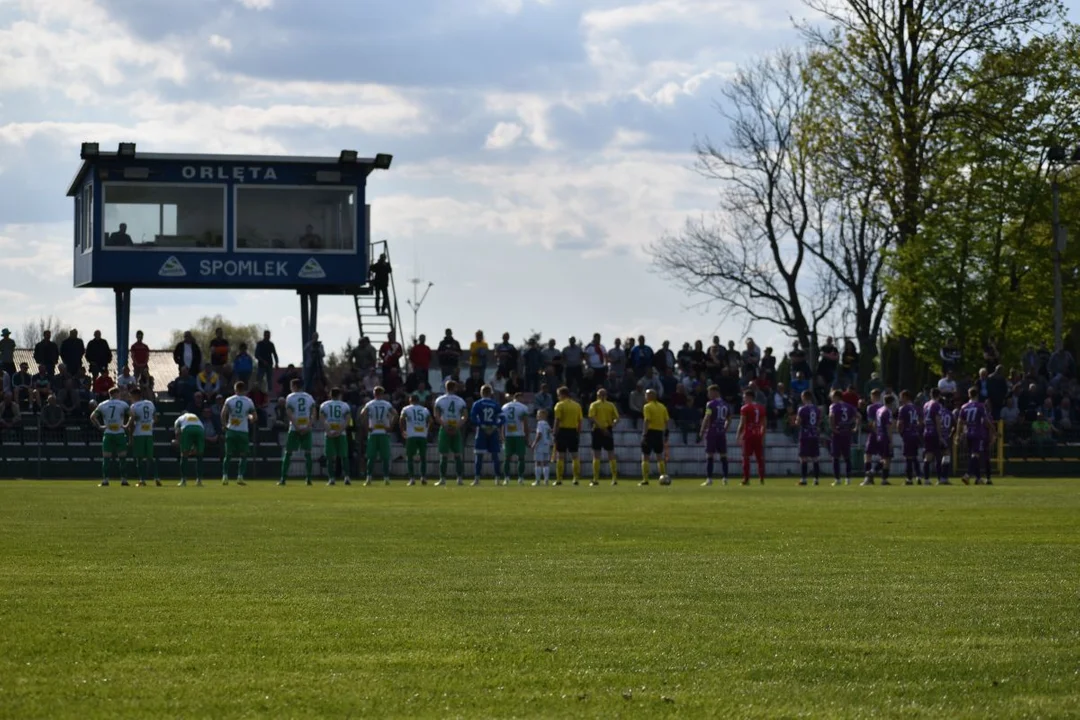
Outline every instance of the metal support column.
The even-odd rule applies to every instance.
[[[117,374],[128,363],[128,352],[130,345],[129,333],[130,329],[131,288],[114,287],[116,316],[116,350]]]

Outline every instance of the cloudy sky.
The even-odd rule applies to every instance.
[[[135,141],[142,151],[335,155],[343,148],[395,154],[393,171],[374,175],[369,184],[374,238],[389,238],[406,332],[411,332],[408,277],[435,283],[420,313],[420,331],[436,336],[449,325],[463,338],[482,327],[491,337],[507,329],[518,340],[532,328],[564,341],[569,335],[645,333],[652,341],[694,339],[720,331],[725,339],[742,335],[739,323],[723,323],[651,274],[644,247],[691,216],[712,211],[715,190],[689,168],[694,135],[724,135],[712,105],[726,76],[736,64],[797,40],[789,18],[805,11],[795,0],[0,0],[0,239],[5,281],[0,287],[0,324],[19,329],[26,318],[53,313],[87,333],[98,326],[111,338],[115,335],[111,291],[71,289],[71,205],[64,192],[79,163],[79,142]],[[297,297],[290,292],[218,291],[135,291],[132,323],[158,345],[177,327],[215,311],[275,330],[282,353],[294,357],[299,351]],[[330,349],[357,334],[350,302],[336,297],[321,304],[320,327]],[[779,341],[774,329],[757,327],[758,340]]]

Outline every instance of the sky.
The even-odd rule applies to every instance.
[[[741,342],[746,327],[666,283],[652,270],[647,247],[691,218],[715,212],[716,188],[692,170],[694,138],[725,135],[715,104],[724,81],[738,65],[799,40],[790,20],[807,12],[796,0],[0,0],[0,250],[5,281],[0,287],[0,324],[18,331],[26,320],[53,314],[88,337],[95,328],[116,337],[112,291],[72,288],[72,205],[64,193],[79,164],[79,143],[134,141],[142,152],[335,155],[343,148],[394,154],[393,168],[368,179],[373,239],[388,239],[405,334],[412,335],[411,278],[434,284],[419,312],[419,331],[438,338],[448,326],[463,340],[482,328],[490,338],[507,331],[518,341],[534,330],[555,338],[644,334],[654,346],[720,335]],[[274,332],[282,359],[299,359],[299,302],[289,291],[133,291],[132,330],[142,328],[153,347],[166,343],[171,331],[218,312],[238,323],[257,323]],[[358,335],[350,298],[323,298],[318,325],[329,351]],[[761,344],[784,342],[777,328],[759,325],[750,331]]]

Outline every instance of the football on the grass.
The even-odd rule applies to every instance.
[[[669,475],[664,474],[659,477],[659,485],[671,485],[671,479]]]

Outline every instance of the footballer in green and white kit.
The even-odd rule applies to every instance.
[[[127,452],[127,427],[130,408],[127,402],[119,399],[120,389],[114,386],[109,392],[109,398],[98,405],[91,416],[91,421],[94,426],[103,432],[102,445],[102,480],[100,485],[106,488],[109,484],[109,466],[114,457],[117,462],[122,485],[128,485],[124,473],[124,462]]]
[[[221,418],[222,426],[226,428],[222,472],[222,485],[228,484],[230,460],[234,457],[239,457],[237,479],[239,485],[243,485],[250,451],[250,431],[257,418],[255,404],[247,395],[247,388],[245,382],[237,382],[234,386],[234,395],[227,399],[222,408]]]
[[[345,485],[350,485],[349,468],[348,427],[352,412],[350,405],[342,400],[343,393],[340,387],[334,387],[331,391],[331,399],[323,403],[319,409],[319,416],[323,421],[326,429],[324,451],[327,464],[328,480],[327,484],[331,486],[335,484],[335,463],[340,460]]]
[[[420,463],[420,476],[422,484],[426,484],[428,435],[432,418],[430,412],[420,404],[419,396],[414,394],[410,398],[410,404],[401,412],[401,427],[405,440],[409,485],[415,484],[415,458],[419,455]]]
[[[203,423],[198,416],[192,413],[184,413],[179,416],[174,424],[175,436],[174,443],[178,444],[180,452],[180,471],[181,479],[179,483],[181,487],[186,485],[186,469],[187,457],[195,456],[196,476],[196,485],[201,486],[202,459],[205,451],[205,431]]]
[[[294,378],[290,385],[292,391],[286,399],[286,411],[289,421],[289,426],[281,468],[279,485],[285,485],[287,475],[293,453],[298,449],[303,449],[305,456],[305,476],[307,485],[312,485],[312,430],[317,414],[316,404],[312,396],[303,390],[302,380]]]
[[[159,472],[154,450],[154,426],[160,416],[153,402],[144,398],[141,390],[138,386],[131,388],[130,392],[133,402],[130,408],[130,416],[129,425],[132,435],[132,456],[135,462],[139,479],[138,486],[145,486],[147,473],[144,473],[144,462],[148,471],[152,465],[154,479],[157,486],[161,485]]]
[[[524,483],[524,477],[526,462],[526,454],[529,408],[521,402],[523,395],[519,392],[513,399],[502,407],[502,412],[506,422],[503,427],[505,460],[504,465],[504,482],[508,482],[510,477],[511,463],[512,456],[517,458],[517,471],[519,485]]]
[[[438,444],[438,451],[440,455],[440,480],[435,484],[444,486],[448,464],[448,457],[452,455],[455,459],[455,466],[458,484],[461,485],[464,470],[463,437],[464,426],[467,418],[465,401],[456,394],[458,383],[449,379],[446,383],[446,393],[436,400],[434,406],[435,421],[439,425]]]
[[[374,469],[376,459],[381,459],[384,482],[389,485],[390,471],[390,430],[393,426],[396,418],[396,412],[391,404],[384,399],[385,390],[381,387],[375,387],[374,392],[374,399],[368,402],[361,411],[360,418],[362,423],[366,423],[368,428],[367,445],[367,478],[365,484],[370,484]]]

